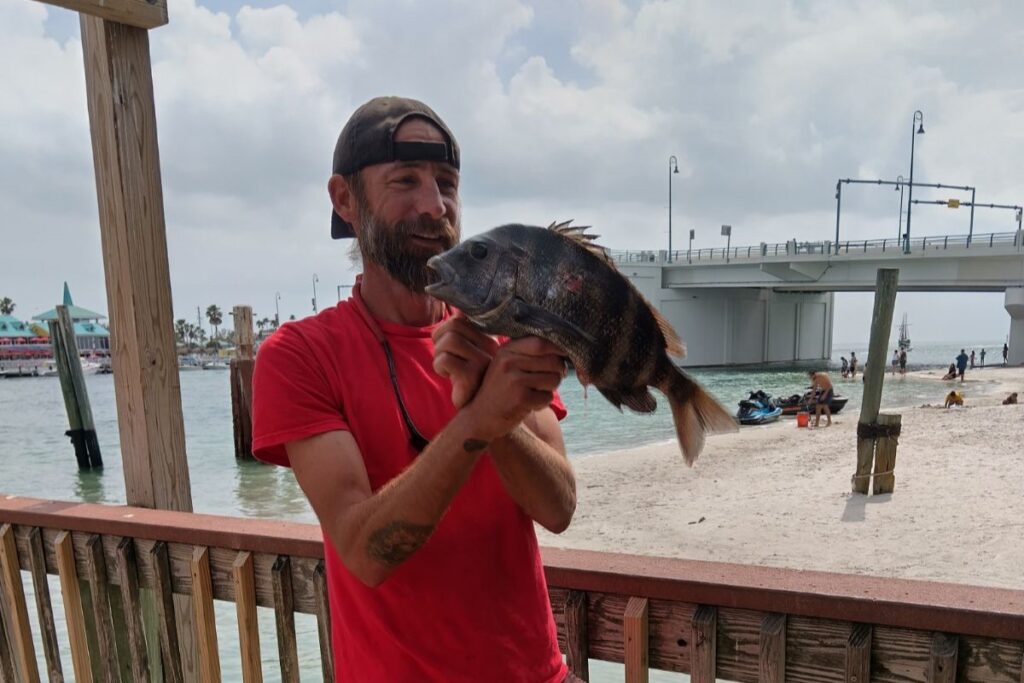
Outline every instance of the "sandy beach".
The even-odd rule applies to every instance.
[[[1019,588],[1024,584],[1024,405],[1003,406],[1000,401],[1015,390],[1024,398],[1024,368],[991,367],[968,371],[965,384],[941,381],[944,370],[920,371],[915,375],[935,380],[935,398],[927,405],[884,411],[903,415],[894,493],[877,496],[851,495],[851,478],[856,464],[856,428],[860,407],[851,405],[826,428],[800,429],[792,418],[711,438],[694,469],[685,467],[674,441],[574,460],[578,489],[578,509],[569,530],[558,536],[539,530],[542,545],[760,565],[937,580],[979,585]],[[965,395],[965,408],[943,409],[943,398],[953,385]]]

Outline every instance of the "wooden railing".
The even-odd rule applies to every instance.
[[[721,681],[904,683],[911,681],[1009,683],[1024,682],[1024,591],[579,551],[545,549],[544,562],[561,646],[574,673],[588,679],[590,658],[625,663],[626,681],[646,681],[650,668],[690,673],[694,683]],[[147,588],[155,595],[156,623],[165,680],[181,680],[183,667],[176,641],[174,595],[190,597],[202,680],[219,680],[218,632],[213,617],[214,600],[235,602],[242,676],[245,681],[262,681],[256,607],[274,609],[281,680],[299,680],[294,614],[315,614],[318,626],[323,678],[331,681],[330,627],[319,529],[311,525],[10,497],[0,503],[0,681],[36,681],[41,660],[50,680],[60,680],[57,631],[46,575],[58,575],[75,680],[124,680],[144,680],[150,671],[139,594]],[[35,653],[23,578],[27,573],[33,586],[43,653]]]

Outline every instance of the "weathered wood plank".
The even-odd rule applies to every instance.
[[[277,558],[272,569],[271,576],[274,594],[274,607],[282,682],[287,683],[299,683],[298,658],[294,618],[292,582],[290,559],[285,554]]]
[[[0,613],[0,683],[16,683],[14,667],[14,657],[8,636],[4,618],[2,613]],[[4,599],[0,596],[0,600]]]
[[[691,683],[715,683],[716,679],[717,635],[717,610],[714,606],[702,605],[695,610],[691,624],[690,648],[691,676]]]
[[[111,323],[114,382],[128,504],[167,510],[192,511],[176,355],[149,42],[147,32],[122,21],[116,23],[83,14],[80,21],[107,296]]]
[[[46,4],[54,5],[85,14],[143,29],[149,29],[158,27],[168,23],[167,0],[38,0]]]
[[[100,668],[105,683],[115,683],[119,681],[118,659],[109,596],[106,563],[102,547],[102,537],[94,534],[90,536],[86,544],[85,562],[86,566],[86,577],[92,597],[92,615],[95,626],[100,658]]]
[[[954,635],[939,632],[933,633],[929,669],[928,683],[956,683],[957,671],[957,661],[959,638]]]
[[[116,565],[124,611],[133,680],[138,681],[148,680],[150,675],[147,647],[142,617],[142,608],[139,591],[137,563],[133,539],[125,537],[118,543]]]
[[[235,589],[235,598],[239,637],[239,652],[244,683],[261,683],[263,679],[261,661],[259,631],[255,591],[255,585],[252,553],[244,551],[238,554],[233,569],[233,578]]]
[[[783,614],[769,614],[764,617],[761,627],[759,643],[759,683],[785,683],[786,677],[786,636],[787,616]]]
[[[571,672],[583,680],[589,680],[589,656],[588,633],[588,600],[586,592],[578,591],[569,591],[564,602],[565,636],[565,651],[567,664]]]
[[[648,602],[646,598],[631,597],[627,603],[623,618],[625,661],[625,683],[646,683],[649,679]]]
[[[786,650],[785,662],[787,683],[823,683],[827,681],[843,681],[845,674],[845,659],[850,630],[850,622],[814,619],[798,616],[788,615],[785,634]]]
[[[665,600],[649,600],[648,623],[650,667],[683,673],[690,670],[689,640],[690,636],[690,622],[696,606],[692,604]],[[624,659],[623,615],[629,598],[625,595],[588,592],[588,649],[590,658],[622,663]],[[551,590],[553,612],[559,632],[560,647],[565,648],[564,604],[569,592],[562,589]]]
[[[764,613],[755,611],[727,608],[719,608],[717,618],[718,629],[717,652],[717,676],[722,679],[742,682],[759,681],[760,634]]]
[[[9,642],[13,649],[15,664],[20,680],[37,683],[39,679],[38,668],[20,571],[20,563],[12,524],[5,523],[0,528],[0,608],[0,619],[6,614]]]
[[[93,679],[83,603],[76,564],[73,540],[70,532],[60,531],[54,541],[54,550],[67,628],[75,681],[86,683],[91,683]]]
[[[47,678],[52,683],[56,683],[64,680],[63,672],[48,580],[45,564],[45,555],[41,530],[37,527],[32,527],[29,531],[28,556],[40,626],[42,631],[41,636],[47,668]]]
[[[845,677],[846,683],[870,683],[872,627],[866,624],[853,624],[846,648]]]
[[[332,628],[328,590],[324,563],[319,561],[313,575],[314,590],[316,603],[316,612],[321,658],[323,680],[327,683],[333,683],[334,677]]]
[[[152,586],[155,596],[161,656],[166,683],[183,683],[184,678],[178,639],[178,630],[172,594],[172,578],[167,544],[163,542],[156,542],[149,551],[149,566],[153,579]]]
[[[219,683],[221,676],[219,653],[210,571],[209,554],[207,547],[197,546],[193,552],[191,567],[192,579],[192,599],[201,677],[204,683]]]

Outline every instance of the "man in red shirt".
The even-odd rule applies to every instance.
[[[566,370],[558,348],[536,337],[500,344],[423,292],[430,276],[425,261],[457,243],[460,234],[459,147],[450,130],[427,105],[403,98],[375,98],[355,111],[338,139],[328,189],[333,207],[332,237],[356,237],[364,268],[349,300],[302,321],[286,324],[259,348],[254,378],[254,454],[262,460],[291,467],[320,521],[324,538],[337,679],[363,681],[493,681],[555,683],[566,679],[533,525],[534,521],[557,533],[567,528],[575,508],[575,483],[557,421],[566,413],[555,391]]]

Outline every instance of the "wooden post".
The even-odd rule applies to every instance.
[[[235,452],[236,458],[252,459],[252,423],[251,416],[252,394],[252,378],[254,366],[254,342],[251,306],[235,306],[233,310],[235,343],[236,348],[235,356],[230,362],[231,397]]]
[[[49,323],[51,340],[69,424],[69,429],[65,433],[71,440],[80,469],[101,468],[103,465],[90,404],[75,338],[73,323],[68,310],[65,306],[59,304],[56,308],[58,319]]]
[[[857,465],[852,484],[853,492],[867,494],[876,439],[871,435],[878,417],[885,373],[887,354],[898,281],[899,269],[882,268],[877,270],[874,306],[867,361],[864,371],[864,388],[858,428],[857,453]]]
[[[173,317],[148,35],[147,30],[83,14],[80,18],[90,126],[98,200],[106,288],[111,325],[112,359],[126,497],[128,505],[191,512],[192,508],[173,326]],[[173,599],[182,629],[181,646],[186,680],[196,680],[198,670],[189,596],[175,595]],[[151,591],[144,590],[142,596],[151,634],[154,607]],[[161,659],[154,646],[157,639],[149,637],[151,667],[157,669]]]
[[[901,425],[901,415],[893,414],[879,414],[877,421],[879,427],[886,430],[878,439],[876,445],[873,481],[873,494],[893,493],[895,484],[895,476],[894,471],[896,460],[896,454]]]

